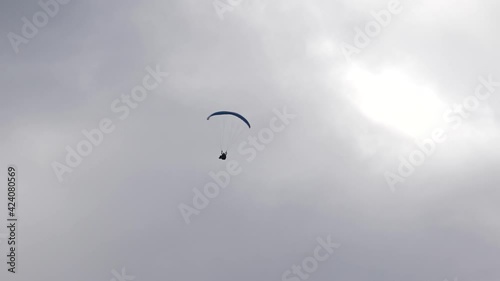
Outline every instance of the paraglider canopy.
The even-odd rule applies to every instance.
[[[220,149],[222,154],[219,159],[225,160],[225,158],[229,149],[232,148],[236,141],[240,140],[240,137],[243,132],[248,131],[251,127],[250,122],[242,115],[238,113],[230,111],[218,111],[211,114],[207,117],[207,120],[211,120],[213,116],[220,121],[221,126],[220,145]]]
[[[232,115],[237,117],[243,121],[249,127],[247,128],[251,128],[251,126],[247,119],[238,113],[234,112],[226,111],[218,111],[208,116],[207,119],[208,121],[212,116],[223,115]]]

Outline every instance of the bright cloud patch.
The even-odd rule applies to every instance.
[[[440,125],[440,119],[443,112],[444,105],[430,89],[418,84],[399,70],[395,69],[388,69],[378,74],[374,74],[358,66],[353,66],[347,74],[347,80],[350,85],[349,89],[353,89],[353,92],[348,93],[351,99],[366,116],[376,122],[395,129],[410,136],[415,137],[424,135],[434,128]]]

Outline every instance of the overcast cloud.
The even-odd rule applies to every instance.
[[[0,2],[2,87],[0,151],[5,180],[8,164],[18,167],[17,274],[11,274],[5,261],[0,269],[0,280],[102,281],[145,280],[207,281],[234,280],[311,280],[498,281],[500,277],[500,174],[500,70],[499,1],[424,0],[333,0],[159,1],[41,1],[52,5],[47,21],[26,36],[22,27],[45,12],[36,0]],[[241,112],[253,124],[248,134],[257,138],[274,123],[283,127],[251,157],[236,149],[230,150],[226,163],[219,160],[218,128],[205,118],[218,109]],[[194,188],[203,192],[205,185],[214,181],[209,172],[227,172],[227,163],[237,163],[240,172],[200,211],[193,204]],[[67,162],[68,151],[87,139],[82,130],[92,131],[103,125],[114,128],[73,168]],[[7,188],[0,192],[0,260],[7,260]],[[121,98],[146,81],[155,84],[135,107],[117,113],[116,106],[126,104]],[[195,208],[187,224],[180,205]],[[284,122],[280,117],[285,111],[294,116]],[[316,248],[327,259],[318,260]]]

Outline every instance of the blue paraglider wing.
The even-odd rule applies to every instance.
[[[220,111],[216,112],[207,117],[207,121],[208,120],[213,116],[222,115],[232,115],[240,119],[250,128],[251,128],[251,126],[247,119],[241,115],[237,113],[228,111]]]

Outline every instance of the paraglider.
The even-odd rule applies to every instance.
[[[221,149],[221,156],[220,154],[219,159],[224,160],[226,159],[227,155],[227,151],[225,152],[224,153]]]
[[[213,113],[207,117],[207,120],[211,120],[211,118],[216,116],[221,123],[222,129],[220,140],[220,144],[221,154],[218,158],[222,160],[226,160],[228,151],[234,144],[238,140],[241,133],[251,128],[249,121],[245,117],[238,113],[229,111],[219,111]]]

